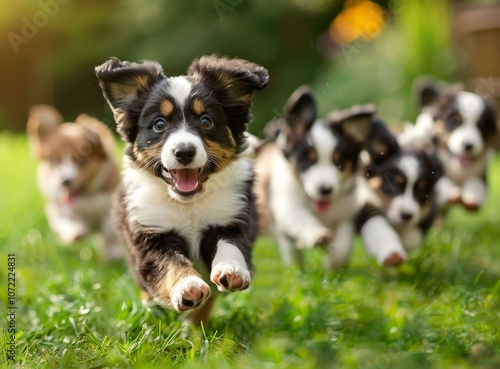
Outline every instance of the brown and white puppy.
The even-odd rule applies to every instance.
[[[435,189],[436,184],[442,176],[443,169],[434,151],[427,152],[423,149],[407,148],[401,146],[395,137],[381,120],[375,120],[372,124],[370,133],[368,137],[366,151],[369,157],[360,180],[365,183],[359,185],[359,191],[360,201],[363,205],[357,216],[357,229],[361,236],[365,248],[382,265],[399,265],[408,258],[407,252],[421,246],[426,235],[438,213]]]
[[[437,147],[439,157],[444,167],[445,175],[438,183],[438,200],[441,206],[449,204],[462,204],[467,210],[477,210],[481,208],[487,196],[486,176],[489,158],[499,137],[495,110],[492,104],[480,96],[476,94],[462,90],[460,86],[449,86],[431,81],[427,81],[419,87],[419,97],[422,110],[416,121],[415,127],[408,127],[401,137],[400,142],[410,141],[420,144],[427,142],[434,143]]]
[[[38,185],[45,199],[45,211],[50,228],[60,237],[61,241],[68,244],[84,237],[95,231],[99,231],[103,236],[106,248],[106,257],[114,259],[121,257],[121,249],[111,223],[110,212],[112,194],[119,181],[119,173],[117,165],[113,157],[114,141],[111,133],[104,124],[84,114],[78,116],[75,123],[64,123],[61,115],[54,107],[46,105],[37,105],[31,109],[27,126],[28,137],[32,152],[39,161],[38,170]]]
[[[180,312],[195,309],[187,319],[194,323],[206,322],[213,303],[208,278],[221,291],[237,291],[246,289],[250,284],[253,267],[251,258],[253,241],[257,233],[257,221],[252,186],[254,176],[251,162],[243,153],[246,146],[246,128],[251,119],[251,103],[254,90],[261,90],[270,82],[266,68],[244,60],[205,56],[192,62],[185,76],[166,77],[159,62],[149,61],[138,64],[113,58],[96,68],[96,74],[105,97],[114,113],[118,131],[126,144],[124,162],[123,180],[115,210],[120,220],[119,229],[128,247],[130,267],[140,288],[160,304]]]
[[[266,129],[273,142],[263,146],[259,151],[256,164],[257,177],[256,190],[262,222],[261,228],[268,228],[276,238],[283,260],[287,264],[302,263],[301,249],[325,244],[328,249],[326,263],[328,268],[340,267],[348,262],[355,233],[354,220],[357,208],[356,177],[359,155],[370,126],[374,109],[372,105],[358,106],[342,111],[334,111],[324,120],[318,119],[316,101],[308,86],[301,86],[293,93],[286,104],[283,118],[270,123]]]

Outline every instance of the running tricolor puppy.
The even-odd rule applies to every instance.
[[[418,94],[422,111],[418,117],[414,127],[410,126],[402,136],[405,140],[418,143],[433,142],[437,147],[439,157],[444,167],[445,175],[438,183],[438,201],[443,206],[449,204],[462,204],[467,210],[477,210],[481,208],[487,196],[487,183],[486,179],[489,158],[499,139],[499,131],[497,126],[495,109],[492,103],[477,94],[462,90],[460,86],[449,86],[430,81],[421,84]]]
[[[266,68],[244,60],[205,56],[192,62],[185,76],[166,77],[160,64],[153,61],[134,63],[113,58],[95,69],[105,97],[114,113],[118,131],[126,144],[124,162],[123,180],[115,208],[119,221],[120,232],[128,247],[130,267],[140,288],[160,304],[180,312],[203,306],[188,317],[194,323],[207,320],[214,299],[206,303],[211,293],[208,278],[221,291],[245,290],[250,284],[252,272],[252,243],[257,233],[257,223],[252,186],[254,176],[251,161],[242,153],[246,146],[246,128],[251,119],[251,103],[254,90],[263,90],[270,80]]]
[[[364,186],[360,184],[359,198],[362,206],[357,216],[357,228],[360,233],[363,243],[368,252],[382,265],[399,265],[408,258],[407,252],[421,246],[426,235],[438,213],[437,200],[435,192],[435,187],[443,172],[442,167],[435,153],[415,148],[408,149],[399,145],[396,138],[381,120],[375,120],[372,125],[367,144],[368,162],[360,179],[365,182]]]
[[[286,104],[283,117],[270,123],[266,129],[272,142],[262,147],[259,151],[256,164],[257,177],[256,190],[262,222],[261,228],[270,230],[275,236],[285,264],[302,263],[301,249],[321,245],[327,246],[328,252],[326,259],[327,268],[335,268],[344,265],[349,259],[355,233],[354,220],[357,208],[356,177],[358,158],[371,124],[374,106],[370,105],[356,106],[346,110],[333,112],[325,119],[318,119],[316,101],[308,86],[301,86],[293,93]]]

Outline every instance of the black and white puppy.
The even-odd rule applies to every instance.
[[[95,69],[105,97],[114,113],[118,131],[126,144],[122,185],[115,206],[120,232],[128,247],[130,267],[140,288],[160,304],[180,312],[196,308],[208,300],[212,289],[203,278],[209,277],[219,291],[245,290],[250,285],[252,270],[252,243],[257,233],[256,211],[252,191],[253,174],[252,163],[242,153],[245,148],[245,131],[251,119],[251,103],[254,90],[261,90],[270,82],[266,68],[244,60],[205,56],[192,62],[185,76],[166,77],[157,61],[148,61],[138,64],[113,58]],[[207,320],[213,303],[212,299],[194,312],[188,318],[194,323]]]
[[[443,206],[450,204],[461,204],[468,210],[478,210],[483,205],[487,194],[486,177],[488,162],[493,147],[499,136],[496,120],[495,110],[492,104],[477,94],[461,90],[458,86],[448,86],[428,81],[419,87],[419,97],[422,110],[410,132],[405,132],[406,139],[416,142],[431,141],[437,145],[439,157],[444,167],[445,175],[438,183],[439,203]]]
[[[356,173],[358,166],[358,158],[368,131],[374,109],[373,105],[359,106],[347,110],[331,113],[325,121],[317,118],[317,104],[308,86],[302,86],[293,93],[286,104],[283,117],[267,126],[268,136],[274,137],[274,142],[266,145],[259,151],[256,163],[257,180],[256,189],[261,217],[265,222],[260,228],[268,228],[276,238],[283,260],[287,264],[302,263],[301,253],[300,249],[320,245],[328,245],[327,267],[334,268],[343,265],[348,261],[355,233],[354,220],[356,212]]]
[[[442,166],[434,152],[428,153],[424,150],[410,149],[404,149],[398,143],[396,138],[381,120],[375,120],[372,125],[371,131],[367,140],[368,163],[364,169],[364,186],[359,186],[360,201],[363,205],[357,216],[357,228],[367,251],[376,258],[380,265],[399,265],[408,258],[406,252],[421,246],[425,235],[428,231],[438,213],[435,192],[435,185],[442,175]]]

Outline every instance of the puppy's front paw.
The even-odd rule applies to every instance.
[[[465,208],[470,211],[476,211],[480,209],[482,205],[482,202],[480,198],[476,195],[472,193],[464,193],[462,196],[462,203]]]
[[[384,258],[382,264],[385,266],[398,266],[402,264],[406,259],[406,255],[402,255],[401,253],[397,252],[392,252]]]
[[[176,311],[180,312],[196,308],[202,304],[210,295],[210,287],[201,278],[194,276],[190,276],[179,281],[173,288],[171,295],[171,304]]]
[[[221,262],[212,267],[211,277],[211,281],[216,284],[220,292],[234,291],[238,291],[243,290],[249,287],[251,278],[250,273],[245,267],[236,263]]]
[[[311,231],[305,233],[301,238],[297,240],[297,248],[310,248],[325,245],[329,243],[333,239],[333,234],[331,230],[327,228],[318,228],[318,229]]]
[[[63,243],[68,245],[73,243],[86,237],[88,232],[87,231],[83,226],[76,225],[74,226],[68,227],[68,228],[60,232],[59,233],[59,237]]]

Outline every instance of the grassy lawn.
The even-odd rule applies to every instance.
[[[276,247],[270,239],[262,238],[256,243],[255,256],[256,273],[251,291],[223,296],[218,300],[210,327],[203,331],[199,330],[184,338],[180,335],[181,323],[177,314],[159,308],[142,306],[137,289],[124,263],[104,264],[91,239],[69,248],[61,245],[48,229],[43,213],[43,205],[35,181],[35,161],[30,157],[24,137],[0,135],[0,282],[0,314],[0,368],[7,368],[283,368],[354,368],[371,369],[394,368],[500,368],[500,160],[496,159],[491,170],[489,203],[481,212],[474,215],[455,208],[441,227],[433,229],[422,249],[412,254],[411,260],[399,269],[383,269],[366,256],[358,242],[350,267],[336,273],[324,273],[321,268],[321,249],[308,252],[305,271],[286,269],[281,265]],[[7,253],[16,253],[17,293],[17,364],[8,363],[6,349],[9,339],[7,331]]]

